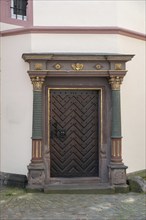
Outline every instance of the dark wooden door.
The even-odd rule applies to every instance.
[[[98,170],[99,166],[98,161],[98,91],[86,90],[51,90],[51,105],[50,109],[51,114],[50,116],[51,120],[50,129],[51,132],[50,136],[51,162],[51,177],[85,177],[98,176]]]

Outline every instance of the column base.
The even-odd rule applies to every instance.
[[[43,162],[39,163],[32,163],[28,165],[28,184],[26,188],[29,189],[38,189],[36,190],[40,189],[40,190],[44,188],[45,178],[45,170]]]
[[[127,166],[126,166],[122,163],[117,164],[111,163],[109,166],[109,174],[110,184],[115,186],[116,187],[127,186],[126,173]]]

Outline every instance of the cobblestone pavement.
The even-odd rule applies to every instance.
[[[55,194],[33,193],[27,193],[23,190],[19,189],[6,188],[1,190],[0,195],[0,212],[1,210],[0,219],[3,220],[15,220],[19,219],[32,220],[146,220],[146,194],[135,193],[121,194],[104,195],[98,194]]]

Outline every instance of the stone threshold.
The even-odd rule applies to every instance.
[[[42,186],[36,186],[31,187],[27,186],[26,188],[27,192],[36,192],[40,191],[49,194],[108,194],[121,193],[125,193],[129,192],[129,186],[127,185],[121,185],[113,186],[108,183],[85,183],[75,183],[73,184],[49,184]]]
[[[62,194],[99,194],[106,193],[110,194],[115,193],[115,191],[114,187],[107,184],[88,184],[82,183],[84,184],[78,183],[80,184],[75,183],[73,184],[50,184],[44,187],[44,192],[47,193],[51,194],[55,193]]]

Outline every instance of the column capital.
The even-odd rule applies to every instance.
[[[45,80],[45,76],[32,76],[30,77],[33,85],[33,90],[36,91],[41,91],[42,89],[43,84]]]
[[[109,84],[111,85],[112,90],[120,90],[120,85],[121,85],[123,80],[123,76],[110,76],[109,80]]]

